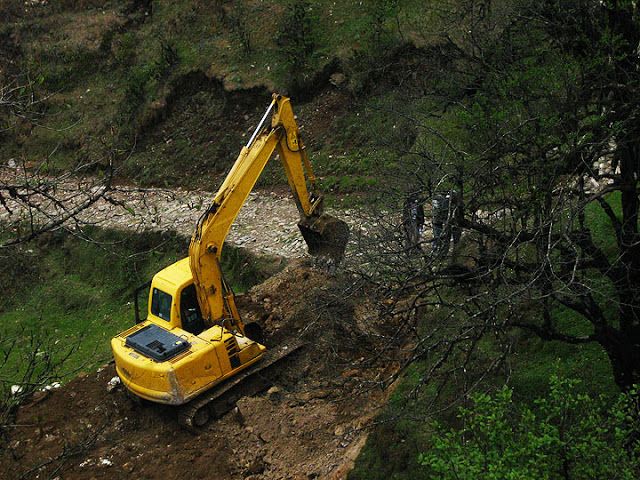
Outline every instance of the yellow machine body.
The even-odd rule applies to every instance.
[[[115,360],[117,373],[126,387],[137,396],[158,403],[181,405],[259,360],[266,348],[238,333],[233,333],[220,325],[215,325],[196,334],[190,333],[182,328],[183,306],[180,301],[183,292],[194,283],[189,266],[189,259],[185,258],[160,271],[154,276],[149,293],[149,312],[146,320],[113,338],[111,344]],[[187,349],[166,361],[157,361],[126,345],[126,338],[150,325],[155,324],[181,338],[191,346]],[[169,318],[161,318],[158,311],[152,313],[154,289],[171,296],[170,313]]]
[[[255,363],[262,357],[265,347],[245,336],[244,326],[236,307],[233,293],[225,281],[220,265],[220,259],[225,239],[232,224],[267,163],[277,152],[286,173],[300,216],[299,226],[312,254],[329,255],[335,263],[340,261],[346,246],[348,228],[345,223],[322,213],[322,196],[315,191],[315,178],[288,98],[274,94],[270,105],[248,143],[244,146],[209,207],[202,214],[191,240],[188,256],[156,274],[151,282],[146,320],[113,338],[111,342],[117,372],[125,386],[137,396],[159,403],[181,405]]]

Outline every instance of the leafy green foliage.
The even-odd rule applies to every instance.
[[[635,435],[639,426],[637,390],[621,396],[612,403],[602,397],[592,397],[578,392],[578,382],[555,377],[551,377],[551,387],[549,396],[537,399],[532,407],[514,403],[511,389],[505,387],[494,395],[478,394],[472,397],[472,407],[460,409],[459,420],[461,427],[449,430],[438,424],[429,449],[419,456],[419,461],[425,468],[428,477],[445,480],[560,479],[636,479],[640,471],[640,445]]]
[[[316,41],[314,27],[317,23],[311,12],[311,4],[306,0],[292,0],[286,7],[285,13],[281,21],[276,41],[283,59],[288,84],[292,92],[298,92],[304,85],[308,77],[308,71],[311,57],[316,47]]]
[[[375,82],[384,78],[385,65],[392,64],[396,49],[401,45],[403,40],[399,17],[402,2],[398,0],[371,0],[362,5],[363,12],[361,19],[358,47],[353,50],[345,66],[346,71],[349,77],[349,87],[352,91],[360,94],[370,90]]]
[[[439,478],[418,464],[418,455],[440,435],[444,428],[436,433],[428,415],[435,410],[439,412],[435,416],[442,425],[450,425],[458,420],[448,418],[448,413],[439,411],[440,403],[434,409],[431,402],[436,390],[434,385],[422,386],[422,377],[430,364],[427,360],[414,363],[406,372],[370,436],[350,476],[351,480],[411,480],[429,478]],[[526,332],[512,332],[514,351],[509,360],[511,389],[509,393],[512,411],[533,407],[532,400],[539,396],[550,398],[549,378],[555,376],[580,379],[579,388],[573,390],[584,392],[604,405],[613,404],[618,394],[609,360],[605,351],[597,344],[574,345],[561,342],[544,340]],[[593,232],[597,242],[607,253],[615,250],[615,237],[610,223],[598,204],[590,204],[586,211],[587,225]],[[592,327],[583,317],[567,308],[557,308],[552,311],[553,319],[566,333],[581,334],[591,331]],[[429,331],[428,327],[446,317],[442,308],[429,315],[421,326],[426,335]],[[615,211],[619,213],[618,194],[608,195],[607,200]],[[490,344],[487,357],[495,357],[499,352],[499,346]],[[499,384],[500,379],[490,377],[485,379],[484,385]],[[448,402],[458,394],[454,391],[445,398]],[[449,289],[447,301],[456,302]],[[537,312],[531,309],[525,313],[533,317]],[[478,366],[477,357],[471,365]],[[455,331],[455,324],[450,327]]]
[[[154,97],[159,85],[175,66],[179,61],[179,55],[176,46],[162,37],[157,38],[157,45],[154,50],[157,56],[155,59],[151,58],[142,63],[138,64],[131,69],[126,81],[126,86],[123,105],[122,106],[125,114],[131,116],[138,112],[147,100]]]

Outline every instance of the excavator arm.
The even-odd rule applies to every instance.
[[[344,222],[323,214],[323,197],[315,192],[315,178],[288,98],[276,94],[247,145],[243,147],[234,165],[216,194],[212,203],[199,220],[191,241],[189,252],[190,266],[203,319],[210,325],[222,322],[223,326],[234,328],[244,334],[244,328],[235,306],[232,292],[225,283],[220,265],[220,259],[224,242],[231,226],[266,165],[276,150],[281,160],[300,215],[299,226],[311,254],[328,256],[333,262],[339,262],[344,252],[348,235],[348,227]],[[267,127],[267,119],[271,113],[271,124]]]
[[[220,260],[224,242],[231,226],[269,160],[277,150],[282,162],[300,214],[299,226],[312,254],[326,256],[337,263],[343,255],[349,230],[345,223],[322,213],[322,198],[315,190],[315,179],[288,99],[274,94],[273,100],[251,138],[240,154],[209,207],[200,218],[190,244],[189,257],[180,260],[155,274],[150,287],[147,319],[114,337],[111,342],[117,372],[126,387],[137,396],[160,403],[184,406],[180,414],[181,422],[189,427],[203,423],[209,412],[230,404],[239,392],[248,392],[261,384],[258,377],[266,370],[301,346],[292,344],[271,351],[245,334],[245,329],[235,305],[233,294],[225,282],[220,266]]]

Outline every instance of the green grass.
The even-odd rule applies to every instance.
[[[589,228],[593,236],[595,244],[604,250],[605,254],[607,254],[610,260],[613,260],[617,249],[615,241],[615,232],[608,217],[607,217],[602,208],[597,202],[592,202],[587,205],[585,212],[585,217]],[[621,193],[619,190],[606,195],[605,199],[619,220],[622,221]]]
[[[545,341],[532,337],[525,340],[524,345],[516,353],[513,359],[514,374],[512,380],[515,395],[526,400],[534,397],[547,388],[549,376],[554,373],[582,380],[583,387],[592,393],[601,393],[610,394],[618,391],[613,379],[610,362],[605,352],[598,344],[572,345],[556,341]],[[585,212],[585,219],[596,243],[613,261],[617,250],[615,235],[612,225],[599,204],[593,202],[588,205]],[[586,335],[593,332],[592,325],[576,312],[565,307],[559,306],[553,312],[553,320],[561,331],[574,335]],[[594,271],[590,282],[596,300],[609,320],[614,322],[617,306],[612,284],[598,273]],[[606,196],[606,200],[619,218],[621,214],[620,193],[615,192]]]
[[[140,183],[160,185],[209,186],[198,182],[226,170],[240,149],[239,135],[253,124],[233,109],[225,110],[225,120],[240,119],[241,126],[214,122],[221,112],[219,102],[195,96],[176,105],[167,121],[161,107],[183,75],[197,72],[222,81],[227,91],[262,86],[267,90],[286,91],[292,75],[277,38],[292,0],[228,2],[172,2],[162,0],[154,2],[152,15],[145,17],[141,11],[121,14],[127,3],[120,1],[77,5],[72,2],[39,8],[36,15],[9,18],[3,29],[21,38],[22,52],[16,59],[18,66],[38,81],[37,96],[47,96],[45,114],[37,123],[19,126],[0,145],[0,154],[39,163],[47,159],[47,170],[53,172],[66,169],[80,161],[103,161],[116,151],[129,160],[121,167],[121,175]],[[379,64],[379,57],[401,42],[419,42],[419,33],[430,20],[421,1],[409,0],[397,3],[384,1],[356,3],[344,0],[309,2],[307,12],[313,26],[314,50],[302,70],[293,74],[310,82],[334,58],[339,59],[348,78],[348,89],[370,74],[369,68]],[[335,158],[326,164],[333,167],[342,151],[349,151],[344,168],[331,168],[324,185],[339,194],[367,191],[375,185],[377,173],[365,173],[361,158],[370,158],[372,164],[389,164],[388,152],[378,155],[376,139],[394,134],[394,127],[387,124],[381,111],[362,119],[347,113],[346,119],[328,133],[323,158]],[[240,30],[250,32],[250,49],[243,48]],[[364,71],[352,61],[355,57],[367,59]],[[286,184],[281,174],[264,183]],[[380,30],[382,38],[372,39],[372,26]],[[349,164],[363,167],[356,173],[348,171]],[[168,144],[166,131],[173,132],[174,138]],[[407,133],[399,125],[395,133]]]
[[[8,293],[0,304],[0,326],[3,339],[13,339],[18,347],[0,373],[0,380],[10,383],[19,381],[23,372],[23,361],[32,336],[48,339],[47,345],[53,355],[63,355],[68,349],[79,345],[78,349],[64,365],[64,370],[73,376],[79,371],[92,369],[111,358],[109,342],[110,337],[134,324],[133,290],[150,279],[159,270],[185,256],[188,249],[188,239],[172,235],[148,234],[136,235],[109,231],[91,230],[92,243],[69,236],[56,234],[28,245],[0,259],[4,273],[0,281],[0,287]],[[255,260],[243,251],[226,245],[222,269],[236,292],[242,291],[265,278],[266,260]],[[4,341],[2,347],[8,347]]]

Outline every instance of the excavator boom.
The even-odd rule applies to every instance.
[[[337,264],[342,258],[348,238],[348,227],[345,222],[323,214],[323,197],[316,190],[316,180],[288,98],[274,94],[272,101],[247,144],[242,149],[237,159],[214,198],[212,203],[200,219],[190,245],[190,263],[203,316],[214,322],[221,318],[235,318],[223,284],[223,279],[219,264],[224,241],[232,224],[267,163],[277,151],[283,166],[300,215],[299,227],[312,255],[327,256]],[[267,123],[270,113],[272,117],[270,127]],[[243,329],[240,321],[237,328]]]

